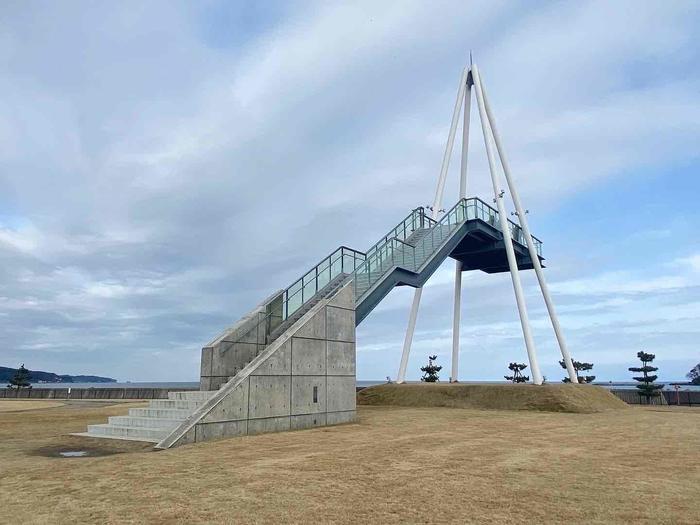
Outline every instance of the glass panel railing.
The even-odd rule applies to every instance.
[[[355,287],[355,294],[357,301],[365,293],[389,271],[393,268],[398,266],[415,272],[426,260],[430,258],[439,245],[443,243],[451,233],[465,221],[467,217],[466,200],[462,199],[438,221],[429,219],[430,231],[415,247],[397,238],[390,239],[372,255],[368,257],[364,264],[358,268],[354,275]]]
[[[389,239],[370,256],[363,264],[359,266],[354,275],[355,294],[356,298],[360,297],[380,279],[384,275],[393,268],[397,266],[415,271],[417,267],[416,251],[415,247],[397,238]]]
[[[286,319],[301,307],[334,279],[342,274],[351,274],[366,258],[366,254],[343,246],[324,259],[288,288],[283,291],[282,310],[282,320]]]
[[[467,215],[468,219],[478,219],[482,220],[500,231],[500,221],[498,211],[477,198],[471,198],[466,201]],[[512,239],[522,245],[526,247],[527,243],[521,227],[509,219],[508,221]],[[532,237],[538,255],[542,256],[542,242],[537,237],[533,236]]]
[[[385,244],[390,243],[392,239],[398,239],[404,241],[410,237],[418,229],[430,228],[436,222],[426,215],[425,208],[419,207],[411,211],[408,216],[385,235],[376,243],[366,251],[367,258],[371,257],[375,251],[379,251]]]
[[[470,213],[474,213],[477,203],[472,206],[466,199],[462,199],[451,209],[442,216],[433,227],[428,234],[424,236],[416,247],[416,271],[425,263],[426,263],[439,248],[452,234],[461,225],[470,218]]]
[[[355,271],[355,295],[357,300],[389,271],[396,266],[417,271],[425,264],[458,227],[468,220],[479,219],[500,231],[500,221],[498,211],[477,198],[461,200],[451,209],[442,216],[438,222],[423,216],[423,223],[430,232],[422,238],[414,248],[398,238],[387,239],[382,245],[375,245],[373,253],[368,255],[366,261]],[[520,226],[509,220],[509,225],[512,239],[522,245],[527,246],[524,234]],[[541,254],[541,241],[533,236],[533,240],[538,254]]]
[[[478,198],[461,200],[437,221],[428,217],[424,208],[420,207],[415,209],[376,243],[365,253],[345,247],[340,248],[327,257],[284,291],[283,298],[282,318],[286,319],[300,308],[339,275],[354,273],[363,276],[372,276],[367,281],[375,282],[375,278],[398,263],[402,266],[408,264],[407,259],[410,248],[405,242],[416,230],[425,229],[431,232],[419,241],[420,250],[411,252],[412,267],[417,268],[427,260],[438,247],[450,236],[454,229],[466,220],[479,219],[500,230],[499,216],[497,211]],[[526,246],[522,228],[509,220],[512,237],[514,241]],[[541,255],[541,241],[533,236],[537,252]]]
[[[343,246],[332,253],[277,296],[267,308],[267,313],[252,322],[250,328],[243,329],[226,343],[247,342],[252,338],[261,342],[286,319],[297,311],[320,291],[340,275],[354,273],[355,296],[357,300],[391,269],[398,266],[411,271],[418,271],[465,220],[479,219],[500,230],[499,216],[496,210],[479,199],[472,198],[461,200],[437,221],[427,216],[424,207],[416,208],[365,253]],[[521,227],[509,220],[511,234],[514,241],[527,246]],[[405,242],[416,230],[429,230],[414,246]],[[532,236],[538,254],[542,254],[542,244],[540,240]]]

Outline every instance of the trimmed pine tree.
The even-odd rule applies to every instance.
[[[427,366],[421,367],[421,371],[425,373],[424,374],[421,379],[421,381],[426,382],[438,382],[439,380],[438,372],[442,369],[442,366],[435,365],[434,362],[437,358],[436,354],[431,356],[429,356],[429,362]]]
[[[699,363],[692,369],[689,372],[686,376],[691,382],[694,385],[700,385],[700,363]]]
[[[583,376],[579,375],[579,372],[584,371],[588,371],[592,369],[594,365],[591,363],[579,362],[572,359],[572,363],[576,373],[579,384],[590,383],[595,379],[596,375],[589,375]],[[566,363],[562,360],[558,362],[562,368],[566,370]],[[562,381],[565,383],[570,383],[571,381],[569,377],[565,377]]]
[[[31,377],[29,372],[24,366],[24,364],[21,364],[20,368],[15,372],[14,376],[10,380],[10,384],[6,386],[9,388],[25,388],[30,387],[30,381]]]
[[[636,354],[642,363],[642,367],[631,367],[627,370],[634,372],[644,374],[641,376],[634,376],[633,379],[641,384],[636,385],[639,395],[646,398],[647,404],[651,404],[651,399],[660,395],[660,391],[664,385],[653,383],[659,377],[655,374],[649,375],[653,372],[657,372],[658,368],[650,365],[655,358],[654,354],[647,353],[641,350]]]
[[[512,371],[514,375],[508,376],[504,376],[505,379],[514,383],[524,383],[529,381],[529,376],[522,375],[522,371],[527,368],[526,364],[511,362],[507,368]]]

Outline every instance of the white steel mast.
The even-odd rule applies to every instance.
[[[455,263],[454,309],[453,312],[453,334],[452,357],[450,382],[457,382],[459,379],[459,358],[460,338],[461,304],[462,262],[458,260]],[[467,81],[464,98],[464,112],[462,142],[462,148],[460,172],[460,184],[459,197],[462,199],[467,197],[467,172],[469,133],[470,123],[471,95],[472,78],[470,69]]]
[[[479,80],[479,88],[482,92],[485,109],[504,173],[515,208],[518,219],[524,235],[532,262],[548,312],[571,383],[578,383],[577,376],[558,319],[556,312],[543,272],[536,248],[530,232],[526,216],[527,214],[522,205],[510,169],[495,121],[483,83]]]
[[[446,178],[458,123],[461,108],[466,90],[469,68],[465,68],[460,79],[460,82],[447,143],[433,203],[431,215],[433,219],[437,219],[442,202]],[[404,342],[401,360],[397,377],[397,383],[401,383],[405,382],[406,371],[420,303],[422,294],[422,287],[418,287],[415,291]]]
[[[437,219],[441,208],[447,174],[452,153],[461,109],[464,104],[459,199],[467,197],[467,170],[472,86],[475,92],[496,206],[498,211],[500,226],[524,339],[528,356],[533,382],[538,385],[543,383],[529,320],[509,223],[504,204],[505,191],[502,187],[495,158],[494,143],[516,211],[529,253],[570,380],[577,384],[577,377],[546,282],[533,237],[530,232],[526,217],[527,211],[523,209],[491,108],[477,66],[473,64],[463,70],[460,83],[431,213],[432,219]],[[456,261],[455,270],[452,351],[452,374],[449,381],[455,382],[459,380],[459,363],[462,261]],[[397,380],[398,384],[405,382],[406,371],[419,308],[422,295],[422,286],[415,290],[407,328]]]
[[[523,292],[514,251],[510,229],[503,200],[505,192],[501,187],[489,133],[488,119],[485,108],[478,69],[477,65],[472,65],[472,73],[480,118],[494,193],[494,201],[497,206],[504,243],[522,329],[527,351],[533,382],[538,385],[542,383],[542,376],[540,371]]]

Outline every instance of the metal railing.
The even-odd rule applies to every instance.
[[[368,259],[370,257],[385,244],[389,242],[393,239],[402,240],[408,239],[412,233],[419,229],[429,228],[433,226],[436,222],[426,214],[425,208],[419,207],[413,210],[405,219],[400,222],[376,243],[365,252]]]
[[[274,328],[290,317],[333,280],[343,274],[354,274],[355,295],[358,299],[383,275],[396,265],[417,272],[421,267],[456,228],[467,220],[480,219],[500,231],[499,212],[477,197],[461,200],[437,221],[428,216],[424,207],[417,207],[377,242],[365,252],[342,246],[323,259],[288,287],[267,306],[267,311],[259,316],[254,326],[235,337],[235,342],[249,339],[252,331],[260,332],[260,325],[265,324],[265,332],[268,336]],[[509,220],[511,234],[514,241],[527,246],[521,227]],[[428,234],[414,246],[405,242],[416,230],[429,230]],[[537,252],[541,254],[541,241],[533,236]]]
[[[342,246],[325,258],[295,282],[283,291],[282,304],[282,319],[286,319],[301,307],[336,277],[342,274],[352,274],[366,258],[366,253]]]
[[[462,199],[437,221],[424,217],[429,220],[429,233],[418,242],[415,247],[407,244],[395,238],[386,243],[372,255],[368,255],[364,263],[357,268],[354,275],[356,300],[360,299],[382,276],[395,266],[399,266],[412,271],[417,272],[421,267],[458,227],[466,221],[476,219],[483,221],[500,231],[500,220],[498,211],[493,208],[480,199],[476,198]],[[522,245],[527,246],[524,234],[521,227],[508,219],[512,240]],[[532,236],[537,253],[541,256],[542,250],[540,240]]]
[[[417,229],[428,228],[435,224],[435,221],[428,217],[423,207],[419,207],[414,210],[371,247],[365,253],[343,246],[324,259],[282,292],[281,320],[285,320],[300,308],[332,280],[343,273],[351,275],[364,261],[378,253],[385,253],[387,245],[397,240],[401,241],[407,239]]]
[[[476,198],[466,199],[467,219],[479,219],[487,223],[496,229],[500,231],[500,221],[498,211],[480,199]],[[522,245],[526,247],[527,243],[521,227],[509,219],[508,221],[512,239]],[[537,252],[541,257],[542,253],[542,241],[533,235],[532,238]]]

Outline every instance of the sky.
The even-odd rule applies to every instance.
[[[570,2],[428,1],[375,2],[74,2],[11,1],[0,4],[0,365],[73,374],[96,374],[134,381],[197,381],[201,347],[274,291],[286,287],[341,244],[365,251],[415,207],[432,202],[461,71],[474,52],[534,234],[544,241],[545,271],[573,358],[592,363],[599,380],[629,380],[639,349],[656,354],[661,380],[678,380],[700,360],[700,179],[700,3],[661,1]],[[468,273],[463,274],[460,376],[464,380],[501,380],[510,361],[527,361],[509,274]],[[413,289],[396,288],[357,329],[358,380],[396,377]],[[437,354],[444,380],[449,375],[454,261],[448,259],[425,286],[407,378],[417,379],[428,354]],[[542,373],[552,382],[564,377],[556,342],[532,271],[521,273]],[[490,201],[490,179],[476,111],[472,111],[468,193]],[[451,165],[444,201],[447,208],[458,200],[458,150]]]

